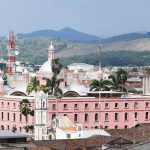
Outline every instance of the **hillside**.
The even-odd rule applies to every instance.
[[[67,27],[65,28],[64,28],[60,30],[56,31],[57,30],[45,30],[35,31],[31,33],[23,34],[21,33],[17,34],[17,37],[20,38],[26,38],[41,37],[50,37],[56,39],[68,40],[73,41],[85,42],[98,41],[98,36],[92,35],[78,31],[68,27]]]
[[[57,38],[46,36],[47,32],[45,30],[45,34],[42,32],[45,35],[40,34],[41,32],[33,32],[32,34],[24,36],[24,38],[20,36],[18,40],[18,44],[20,53],[17,57],[18,60],[22,60],[37,64],[41,64],[45,61],[47,60],[47,50],[50,44],[51,39],[52,40],[55,46],[56,52],[56,57],[62,58],[66,58],[61,60],[65,61],[64,65],[65,64],[72,62],[80,61],[81,62],[87,62],[90,58],[94,59],[98,59],[95,57],[91,57],[91,55],[97,55],[99,50],[98,44],[99,43],[94,41],[92,42],[88,42],[74,41]],[[148,51],[150,52],[150,38],[147,37],[150,36],[149,32],[146,34],[142,34],[138,33],[140,34],[131,34],[121,35],[102,40],[102,45],[103,43],[102,50],[103,54],[101,55],[109,55],[109,53],[114,53],[117,55],[115,52],[120,51],[126,51],[129,53],[122,53],[128,57],[130,53],[130,52],[135,51],[135,52]],[[0,55],[5,58],[6,58],[7,52],[6,47],[6,43],[3,39],[0,44]],[[92,60],[94,61],[89,60],[93,64],[95,64],[97,60]],[[111,60],[107,60],[107,64],[111,65],[110,64]],[[121,57],[120,53],[118,52],[118,56]],[[116,59],[114,55],[114,58],[112,56],[111,59],[115,59]],[[145,54],[144,53],[143,58],[144,59],[145,58]],[[131,60],[130,63],[134,63]],[[65,31],[64,29],[63,32]],[[146,36],[147,38],[144,37]],[[149,54],[148,57],[149,59]]]

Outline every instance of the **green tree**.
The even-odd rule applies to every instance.
[[[62,91],[59,87],[60,83],[64,80],[62,79],[58,79],[54,76],[53,75],[52,79],[44,78],[42,79],[46,80],[46,85],[43,91],[47,93],[47,91],[49,95],[52,95],[61,97],[62,93]]]
[[[2,78],[3,78],[4,82],[4,85],[7,85],[8,83],[7,75],[5,73]]]
[[[53,59],[52,62],[52,70],[54,74],[54,76],[56,76],[57,78],[57,76],[60,72],[63,66],[62,65],[59,60],[59,58],[55,58],[57,59]]]
[[[52,67],[53,77],[51,79],[45,78],[42,79],[46,80],[46,85],[44,89],[44,92],[48,92],[49,95],[51,95],[51,94],[55,96],[61,97],[62,95],[62,91],[59,87],[60,83],[63,82],[63,79],[58,79],[57,77],[60,72],[62,68],[63,67],[58,58],[57,59],[53,59],[52,62]]]
[[[95,79],[95,81],[94,79],[90,85],[90,91],[109,91],[110,87],[109,89],[110,81],[108,80],[101,80],[99,81]]]
[[[31,104],[28,99],[22,99],[22,102],[21,100],[19,107],[21,113],[23,113],[21,114],[25,116],[26,120],[26,127],[27,125],[27,117],[31,112],[31,108],[30,110]]]
[[[127,80],[127,74],[118,73],[118,71],[116,75],[112,75],[108,78],[112,79],[110,81],[110,89],[114,91],[125,91],[126,93],[126,88],[125,90],[124,85]]]
[[[35,77],[31,77],[30,80],[29,85],[27,87],[26,91],[28,94],[28,95],[33,91],[37,92],[38,91],[42,90],[42,86],[39,85],[39,81],[36,77],[35,75]]]
[[[120,84],[124,85],[127,80],[128,74],[126,70],[119,68],[117,72],[117,77],[120,78]]]

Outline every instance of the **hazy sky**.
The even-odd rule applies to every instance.
[[[0,0],[0,35],[6,35],[10,29],[13,29],[17,32],[26,33],[37,30],[42,29],[54,29],[58,30],[65,27],[70,27],[83,32],[94,34],[100,36],[110,36],[118,34],[133,32],[138,31],[150,31],[150,0]]]

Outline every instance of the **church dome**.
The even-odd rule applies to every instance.
[[[100,68],[97,72],[97,74],[103,74],[103,72]]]
[[[39,72],[52,72],[52,64],[51,60],[46,61],[44,64],[43,64],[39,70]]]
[[[64,90],[64,94],[65,93],[69,91],[73,91],[77,93],[81,96],[86,96],[88,91],[89,91],[89,89],[83,85],[73,83],[72,85],[71,83],[71,85],[67,87],[68,88]]]

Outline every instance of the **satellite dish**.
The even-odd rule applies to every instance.
[[[20,65],[20,62],[18,61],[15,62],[16,65]]]
[[[17,51],[15,51],[14,54],[17,55],[20,53]]]

